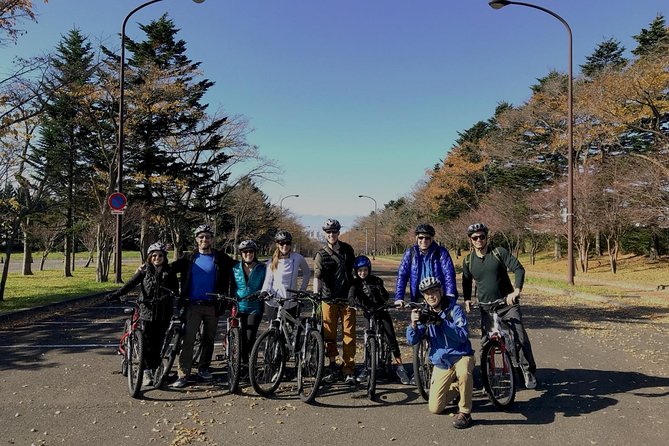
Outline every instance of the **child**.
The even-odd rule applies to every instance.
[[[472,346],[468,338],[468,330],[466,318],[460,306],[455,304],[455,299],[447,296],[444,300],[440,281],[434,277],[426,277],[419,283],[419,289],[432,311],[436,312],[441,320],[440,323],[426,325],[420,322],[420,310],[414,309],[411,314],[411,323],[406,329],[407,340],[410,345],[417,344],[422,338],[426,331],[430,339],[429,359],[434,365],[429,393],[429,409],[431,413],[437,414],[443,411],[447,403],[453,400],[459,394],[459,411],[453,422],[454,427],[460,429],[467,428],[471,422],[474,359]],[[457,386],[450,387],[457,378]]]
[[[379,277],[371,274],[371,262],[369,258],[365,256],[358,256],[355,260],[354,265],[355,275],[352,286],[349,291],[349,305],[354,307],[360,305],[369,309],[375,309],[385,304],[389,297],[389,293],[384,287],[383,280]],[[386,309],[377,312],[377,316],[380,323],[395,360],[396,372],[402,384],[409,384],[410,381],[402,363],[401,355],[391,317]],[[363,370],[356,379],[359,383],[366,379],[366,370]]]

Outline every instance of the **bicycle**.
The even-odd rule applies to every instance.
[[[429,392],[433,365],[429,358],[430,340],[426,329],[425,333],[419,343],[413,345],[413,362],[414,378],[417,389],[420,395],[427,401],[429,400]],[[426,303],[409,302],[404,305],[413,309],[418,309],[420,312],[420,322],[424,324],[430,324],[441,323],[441,320],[436,312]]]
[[[132,398],[138,398],[141,390],[145,366],[144,351],[143,322],[139,316],[139,304],[137,300],[123,300],[123,302],[132,304],[133,308],[124,308],[124,313],[130,316],[124,322],[124,331],[119,342],[118,353],[123,356],[121,368],[122,370],[122,375],[127,377],[129,393]]]
[[[322,322],[320,316],[320,296],[310,292],[287,289],[293,296],[277,299],[278,309],[276,318],[270,322],[270,328],[259,336],[252,349],[249,366],[249,375],[252,386],[259,395],[267,397],[274,393],[282,382],[288,356],[294,357],[297,370],[298,393],[303,402],[309,403],[314,400],[319,389],[324,369],[324,346],[322,334]],[[312,308],[310,316],[296,318],[289,314],[283,307],[286,302],[310,302]]]
[[[377,371],[380,369],[390,376],[392,369],[392,355],[389,344],[378,320],[378,312],[384,310],[391,308],[395,308],[395,306],[390,304],[385,304],[376,308],[368,308],[362,305],[359,305],[368,321],[368,326],[364,334],[364,352],[363,350],[364,363],[367,379],[367,395],[369,400],[373,400],[376,395]]]
[[[494,406],[502,410],[509,408],[514,401],[517,388],[517,382],[514,370],[521,368],[518,358],[518,350],[519,346],[512,331],[505,322],[501,320],[498,311],[506,306],[506,298],[501,298],[489,303],[480,302],[471,308],[480,308],[492,315],[493,325],[488,332],[483,335],[481,353],[481,375],[485,391]]]

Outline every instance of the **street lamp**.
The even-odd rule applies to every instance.
[[[121,36],[121,47],[119,77],[119,125],[118,133],[117,178],[117,193],[123,193],[123,166],[124,144],[124,106],[125,74],[125,31],[128,20],[135,13],[145,7],[163,0],[152,0],[144,3],[132,10],[125,18],[122,23]],[[122,265],[121,238],[122,240],[122,214],[118,212],[116,223],[116,238],[115,279],[116,283],[122,283],[121,271]],[[199,4],[206,0],[194,0],[192,1]]]
[[[291,194],[293,195],[288,195],[280,199],[280,214],[282,217],[283,213],[283,208],[282,204],[285,199],[293,197],[299,197],[299,194]]]
[[[552,16],[561,22],[567,30],[568,36],[568,116],[568,188],[567,206],[568,258],[568,266],[567,283],[574,286],[574,270],[573,247],[574,230],[573,221],[574,209],[573,211],[574,199],[573,192],[574,174],[573,170],[574,166],[573,153],[573,84],[572,61],[573,60],[572,49],[573,44],[572,31],[569,25],[562,17],[550,10],[530,3],[502,0],[493,0],[488,3],[494,9],[500,9],[508,5],[517,5],[530,7],[544,12]]]
[[[368,255],[368,228],[366,227],[359,228],[361,227],[359,227],[355,229],[358,230],[364,230],[365,232],[365,255]]]
[[[374,225],[373,242],[373,246],[372,259],[375,259],[375,255],[377,250],[377,203],[375,199],[367,195],[358,195],[359,198],[367,198],[373,201],[374,203]]]

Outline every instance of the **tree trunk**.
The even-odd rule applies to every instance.
[[[88,268],[93,261],[93,260],[95,248],[94,246],[89,252],[86,264],[85,263],[84,268]]]
[[[603,254],[601,243],[601,235],[600,231],[597,231],[595,235],[595,249],[596,255],[601,257]]]
[[[26,217],[23,227],[23,256],[22,275],[26,276],[33,275],[32,268],[32,256],[30,248],[27,228],[30,220]]]
[[[554,260],[558,260],[562,259],[562,254],[559,235],[556,234],[554,240]]]
[[[14,241],[18,234],[19,227],[18,221],[15,221],[11,230],[7,235],[6,240],[6,247],[4,259],[4,263],[2,272],[2,276],[0,279],[0,301],[4,301],[4,295],[8,274],[10,259],[14,244]]]

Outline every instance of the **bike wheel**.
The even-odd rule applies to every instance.
[[[233,327],[228,329],[227,338],[227,365],[228,385],[231,393],[236,393],[239,388],[241,365],[241,344],[240,331],[239,327]]]
[[[204,330],[204,322],[201,322],[199,329],[196,334],[196,336],[193,347],[193,354],[192,367],[196,369],[199,365],[202,354],[203,346],[202,341]]]
[[[382,336],[380,341],[379,358],[379,365],[385,374],[388,379],[393,380],[395,376],[393,364],[392,360],[393,356],[391,351],[390,346],[384,336]]]
[[[509,353],[495,340],[486,343],[482,349],[481,358],[481,375],[485,390],[489,398],[496,408],[504,410],[508,408],[513,402],[515,398],[516,386],[514,372]]]
[[[267,397],[276,391],[280,384],[285,367],[286,361],[285,347],[277,332],[273,329],[262,334],[255,343],[251,353],[249,368],[249,375],[250,381],[254,389],[259,395]]]
[[[428,337],[424,337],[419,343],[413,346],[413,358],[414,378],[417,389],[419,393],[426,401],[429,400],[429,390],[431,381],[432,367],[433,367],[429,359],[429,352],[430,346]]]
[[[126,319],[124,326],[124,331],[122,335],[122,340],[120,344],[119,351],[122,355],[121,372],[123,376],[127,378],[128,374],[128,357],[129,343],[128,339],[131,331],[131,321]]]
[[[298,392],[301,399],[307,403],[311,403],[315,398],[318,392],[324,369],[324,345],[322,337],[320,333],[316,331],[310,331],[304,340],[304,346],[303,350],[300,354],[298,365]]]
[[[139,330],[133,330],[128,338],[128,387],[130,396],[138,399],[142,385],[144,369],[144,342],[142,332]]]
[[[367,390],[368,399],[373,400],[376,394],[377,369],[378,361],[376,340],[370,335],[365,346],[366,352],[366,365],[368,373]]]
[[[162,386],[169,375],[179,351],[182,338],[181,330],[177,327],[171,327],[166,334],[161,351],[161,361],[154,376],[154,386],[159,389]]]

